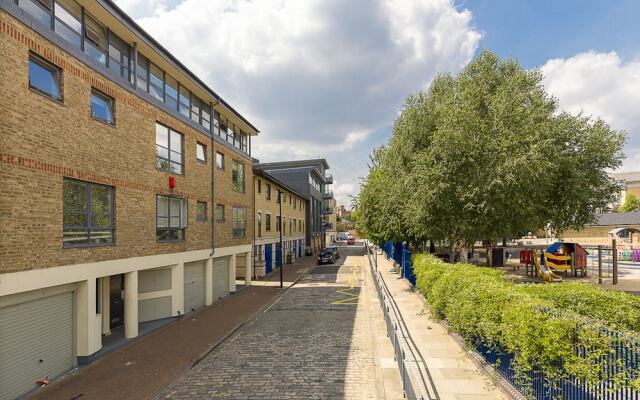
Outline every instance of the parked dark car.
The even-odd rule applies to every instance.
[[[331,246],[329,246],[325,249],[331,250],[333,253],[335,257],[335,259],[339,259],[340,257],[339,251],[337,246],[333,245]]]
[[[336,261],[336,257],[335,255],[331,249],[323,249],[318,256],[317,261],[319,265],[322,264],[329,263],[327,264],[332,264]]]

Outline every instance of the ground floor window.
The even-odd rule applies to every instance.
[[[240,207],[233,207],[232,213],[233,233],[233,238],[244,238],[246,231],[246,217],[247,209]]]
[[[88,182],[65,178],[63,184],[63,247],[91,246],[109,244],[114,243],[114,187]]]

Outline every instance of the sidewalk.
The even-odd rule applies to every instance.
[[[142,399],[151,398],[214,345],[224,338],[282,292],[279,288],[279,269],[264,278],[222,300],[188,315],[184,319],[174,321],[148,335],[134,339],[122,348],[107,355],[88,366],[75,371],[68,376],[34,393],[32,399],[62,400],[75,399]],[[310,270],[315,264],[315,257],[304,257],[292,265],[284,265],[284,286],[287,287]]]
[[[425,360],[441,400],[458,400],[467,399],[472,400],[507,399],[497,387],[474,364],[469,358],[463,348],[451,337],[443,326],[433,320],[422,296],[413,290],[409,282],[402,278],[394,271],[390,260],[386,260],[382,254],[378,254],[377,259],[379,270],[391,294],[397,303],[403,318],[412,337]]]

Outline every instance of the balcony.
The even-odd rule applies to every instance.
[[[330,174],[325,174],[325,183],[328,184],[333,184],[333,176]]]
[[[322,212],[323,215],[329,215],[333,214],[333,208],[329,207],[325,207]]]
[[[333,230],[335,229],[335,225],[332,223],[325,223],[324,225],[324,229],[327,230]]]
[[[333,197],[333,192],[329,190],[323,193],[323,199],[332,199]]]

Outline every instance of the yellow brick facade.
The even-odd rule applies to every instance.
[[[280,214],[280,205],[277,200],[278,190],[282,192],[283,199],[282,206],[283,228],[282,234],[284,249],[283,262],[286,262],[286,254],[291,252],[293,259],[304,254],[306,221],[305,214],[307,203],[305,199],[275,181],[263,175],[255,175],[253,179],[253,188],[255,196],[254,233],[255,231],[254,267],[257,276],[262,276],[265,272],[265,246],[272,246],[272,264],[275,268],[275,258],[276,244],[280,239],[280,232],[277,228],[277,221]],[[270,218],[270,227],[267,226],[267,218]],[[259,214],[262,222],[259,224]]]

